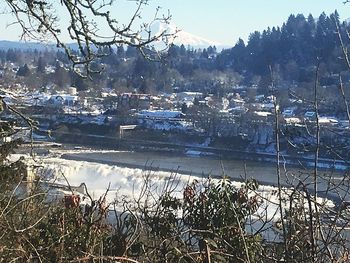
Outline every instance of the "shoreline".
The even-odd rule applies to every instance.
[[[89,135],[83,135],[79,137],[70,135],[63,141],[57,141],[49,142],[45,141],[39,142],[38,147],[41,148],[41,145],[46,144],[46,147],[53,147],[58,148],[62,145],[74,147],[92,148],[98,150],[121,150],[143,152],[152,152],[167,153],[182,156],[187,156],[206,157],[220,159],[261,162],[263,164],[277,165],[276,153],[244,151],[225,148],[185,144],[180,144],[156,141],[115,139],[108,137]],[[315,167],[315,161],[314,157],[308,156],[293,156],[280,153],[281,166],[287,165],[299,168],[309,169]],[[317,168],[321,170],[336,171],[345,171],[350,170],[350,162],[344,160],[323,158],[319,156],[317,163]],[[91,140],[86,140],[87,137]]]

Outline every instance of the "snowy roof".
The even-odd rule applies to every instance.
[[[232,102],[239,103],[244,103],[246,102],[242,99],[231,99]]]
[[[255,98],[255,100],[261,100],[265,98],[265,95],[256,95]]]
[[[259,111],[255,111],[254,113],[259,116],[263,117],[267,117],[268,116],[273,114],[271,112]]]
[[[291,114],[295,111],[292,109],[285,109],[283,112],[283,114]]]
[[[246,111],[246,108],[243,106],[238,106],[234,107],[227,109],[228,112],[242,111]]]
[[[274,104],[272,103],[262,103],[261,106],[262,108],[266,108],[270,109],[274,108]]]
[[[143,110],[138,113],[138,115],[141,117],[161,118],[177,118],[183,116],[183,113],[180,111],[162,110]]]
[[[303,115],[306,117],[314,117],[316,113],[313,111],[308,111]]]
[[[320,117],[319,119],[319,123],[324,124],[337,124],[338,122],[338,120],[336,118],[332,117]]]
[[[51,98],[49,98],[55,100],[59,100],[61,99],[65,101],[76,101],[78,98],[78,96],[75,96],[67,94],[54,94],[56,95],[51,95]]]

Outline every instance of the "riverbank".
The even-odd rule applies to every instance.
[[[148,151],[166,153],[171,153],[183,155],[212,156],[216,158],[223,159],[250,161],[256,161],[264,163],[277,163],[276,153],[267,152],[247,151],[239,149],[226,148],[222,147],[211,147],[206,144],[196,144],[168,142],[154,140],[132,139],[128,139],[118,138],[114,136],[107,136],[88,134],[81,134],[64,133],[60,132],[59,136],[55,136],[55,132],[53,132],[53,136],[55,137],[57,142],[66,143],[73,143],[77,145],[114,150],[139,151]],[[308,154],[303,152],[295,155],[290,155],[283,152],[280,155],[281,165],[291,165],[299,167],[309,168],[315,166],[315,159],[312,155],[312,153]],[[324,158],[317,158],[317,167],[320,169],[324,169],[346,171],[350,169],[350,163],[346,160],[340,160]]]

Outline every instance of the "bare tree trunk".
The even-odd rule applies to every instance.
[[[289,260],[289,252],[287,238],[287,233],[284,221],[284,214],[282,202],[283,198],[282,197],[281,174],[280,165],[280,148],[279,127],[279,105],[277,105],[277,102],[275,97],[274,101],[274,105],[275,125],[275,130],[276,152],[276,171],[277,177],[278,197],[279,201],[278,204],[283,234],[284,247],[285,253],[285,261],[288,262]],[[270,68],[271,82],[272,87],[273,91],[275,89],[273,73],[272,67],[270,65],[269,70]]]

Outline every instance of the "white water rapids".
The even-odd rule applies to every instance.
[[[107,201],[112,202],[116,197],[125,196],[131,199],[139,196],[144,186],[145,178],[150,180],[152,192],[156,195],[161,195],[166,187],[172,190],[177,197],[182,198],[182,191],[184,187],[193,180],[201,181],[206,179],[202,177],[190,175],[190,173],[177,173],[166,171],[160,169],[156,171],[144,169],[127,167],[127,165],[109,164],[102,163],[109,160],[119,154],[121,156],[124,152],[108,151],[82,150],[76,151],[56,150],[53,154],[36,158],[35,164],[44,167],[42,171],[50,182],[65,185],[78,186],[85,183],[90,194],[96,200],[105,193],[109,186]],[[279,219],[277,187],[265,185],[259,185],[258,190],[252,194],[257,194],[261,202],[260,206],[256,214],[262,216],[267,220],[272,219],[274,221]],[[283,205],[286,209],[289,204],[288,197],[293,189],[283,188]],[[68,154],[71,156],[78,156],[83,160],[70,160],[62,158],[63,154]],[[326,202],[329,207],[335,206],[330,200],[319,198],[317,202]],[[242,183],[233,181],[233,183],[237,188],[241,187]],[[12,155],[12,160],[19,158],[19,155]],[[94,156],[96,161],[91,161],[90,155]],[[194,159],[189,159],[189,162],[195,164]],[[95,156],[100,156],[100,163]],[[143,162],[139,165],[147,167]],[[84,161],[85,156],[89,161]]]

